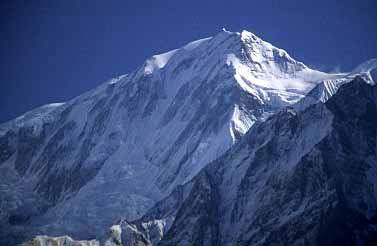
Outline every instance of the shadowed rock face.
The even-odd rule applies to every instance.
[[[182,205],[183,209],[178,210],[175,220],[167,233],[163,237],[159,244],[160,245],[178,245],[184,243],[188,243],[192,245],[218,245],[219,241],[219,222],[218,197],[219,195],[216,186],[206,172],[203,172],[197,176],[196,181],[188,197]],[[187,222],[188,220],[197,225],[196,227],[192,228]],[[195,215],[191,214],[186,214],[187,209],[191,211],[196,211]]]
[[[377,238],[377,86],[367,85],[360,77],[340,87],[337,93],[324,104],[319,102],[300,113],[289,107],[264,122],[255,124],[242,140],[216,161],[210,164],[187,185],[188,195],[173,207],[170,213],[156,213],[158,207],[169,204],[169,197],[162,201],[144,217],[144,221],[163,220],[173,214],[173,222],[167,225],[159,245],[373,245]],[[140,230],[146,238],[149,234]],[[142,224],[139,220],[134,223]]]

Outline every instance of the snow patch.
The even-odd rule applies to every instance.
[[[178,49],[174,49],[176,50],[168,51],[168,52],[157,55],[152,56],[151,58],[146,61],[146,66],[145,64],[144,72],[147,74],[153,73],[156,69],[161,69],[168,63],[172,56],[176,53]]]

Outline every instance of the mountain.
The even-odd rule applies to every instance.
[[[366,83],[361,77],[357,77],[352,82],[342,85],[328,101],[315,104],[300,112],[290,107],[280,111],[266,121],[256,123],[243,138],[221,157],[208,165],[191,181],[154,206],[144,217],[133,222],[121,221],[119,225],[122,232],[124,242],[134,242],[126,245],[184,245],[374,245],[377,239],[377,86]],[[152,233],[159,225],[163,225],[158,234]]]
[[[247,31],[239,33],[224,30],[212,37],[195,41],[175,50],[153,56],[133,72],[110,80],[99,87],[65,103],[45,105],[0,126],[0,244],[10,244],[27,240],[38,234],[57,236],[66,234],[79,239],[103,238],[107,235],[105,229],[120,218],[136,220],[163,198],[191,180],[210,162],[221,156],[242,138],[256,122],[263,121],[286,106],[295,104],[313,88],[331,80],[348,81],[358,74],[373,75],[373,63],[365,65],[350,74],[328,74],[314,70],[295,60],[285,51],[276,47]],[[313,103],[311,99],[302,109]]]

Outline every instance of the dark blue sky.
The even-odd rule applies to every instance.
[[[0,4],[0,122],[4,122],[38,106],[48,103],[64,101],[93,88],[105,80],[133,70],[151,55],[173,49],[193,40],[213,35],[224,27],[232,31],[249,30],[275,45],[288,51],[292,56],[310,66],[327,71],[338,69],[348,71],[363,61],[377,56],[377,0],[319,0],[315,1],[295,0],[255,0],[241,1],[231,0],[225,1],[193,0],[181,1],[177,0],[93,1],[76,0],[68,1],[37,1],[2,0]]]

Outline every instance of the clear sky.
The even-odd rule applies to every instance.
[[[314,68],[326,71],[348,71],[363,61],[377,56],[377,0],[252,0],[244,1],[230,0],[226,1],[192,0],[126,0],[120,1],[70,0],[38,1],[3,0],[0,4],[0,122],[4,122],[38,106],[48,103],[65,101],[95,87],[109,78],[132,71],[149,56],[179,47],[190,41],[214,35],[224,27],[231,31],[248,30],[279,47],[285,49],[295,58]]]

